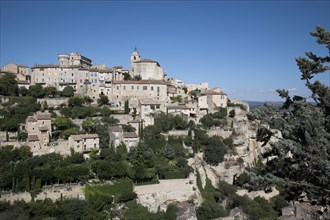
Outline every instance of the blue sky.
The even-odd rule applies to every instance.
[[[0,66],[10,62],[29,65],[57,63],[57,54],[75,51],[92,59],[94,64],[104,63],[108,66],[121,65],[128,69],[130,54],[136,46],[143,58],[149,58],[158,61],[170,77],[175,77],[188,83],[209,82],[211,87],[219,87],[225,91],[231,99],[235,98],[260,101],[280,99],[274,91],[279,88],[289,89],[292,94],[308,95],[295,62],[295,57],[304,56],[305,51],[313,51],[317,54],[327,54],[325,47],[319,46],[309,34],[318,24],[330,30],[330,1],[207,1],[162,1],[158,2],[144,1],[1,1],[0,54]],[[330,78],[328,71],[319,78],[329,85]]]

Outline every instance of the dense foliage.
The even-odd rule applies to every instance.
[[[25,97],[11,96],[13,97],[8,97],[8,101],[2,104],[3,109],[0,109],[0,130],[5,131],[17,131],[19,127],[19,124],[24,122],[28,115],[32,115],[32,113],[37,111],[40,110],[41,106],[38,102],[37,104],[37,99],[32,97]]]
[[[320,73],[329,74],[329,68],[330,56],[318,56],[310,52],[306,52],[307,59],[300,57],[296,59],[299,68],[302,74],[302,80],[305,80],[307,88],[311,91],[311,96],[314,100],[315,104],[306,101],[306,99],[298,96],[290,97],[288,91],[284,90],[278,90],[280,96],[284,98],[285,102],[280,109],[269,105],[264,107],[254,114],[250,115],[250,119],[259,119],[263,122],[281,131],[284,138],[275,143],[271,143],[272,149],[263,155],[264,157],[275,156],[273,160],[268,161],[267,166],[254,172],[246,173],[244,186],[250,189],[265,189],[267,184],[274,183],[280,185],[285,189],[287,200],[297,200],[299,196],[302,192],[306,192],[309,198],[317,200],[321,204],[329,204],[330,190],[330,100],[330,90],[329,86],[322,84],[319,80],[311,81]],[[330,53],[330,33],[325,31],[322,27],[317,27],[315,32],[311,33],[312,36],[316,37],[319,44],[325,45]],[[272,133],[263,127],[258,133],[259,140],[265,143],[269,141]]]

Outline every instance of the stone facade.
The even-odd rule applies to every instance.
[[[71,135],[68,140],[68,149],[72,149],[71,148],[76,152],[87,154],[94,150],[98,151],[99,149],[99,138],[97,134],[82,134],[80,135]]]
[[[165,81],[155,80],[142,80],[138,81],[113,81],[112,95],[111,100],[118,100],[118,107],[122,109],[124,108],[124,102],[133,98],[139,99],[148,97],[159,101],[164,106],[167,99],[167,86]]]
[[[144,80],[165,80],[165,74],[162,68],[158,62],[148,59],[140,59],[140,56],[137,50],[135,49],[131,55],[131,75],[132,77],[139,76]]]
[[[137,146],[139,142],[139,136],[134,132],[124,132],[121,126],[114,126],[109,128],[110,145],[114,146],[115,148],[119,146],[123,142],[126,146],[127,151],[129,152],[131,149],[132,148]]]
[[[51,115],[47,112],[43,113],[42,112],[38,112],[33,115],[34,116],[29,116],[26,120],[25,126],[23,125],[21,130],[25,130],[28,134],[28,144],[30,148],[32,153],[35,155],[46,153],[48,153],[49,147],[50,139],[52,135],[51,119]]]
[[[27,81],[27,77],[29,74],[29,67],[25,65],[16,64],[12,63],[9,63],[4,66],[3,67],[3,71],[10,72],[15,74],[18,81]]]
[[[142,98],[141,97],[139,107],[140,105],[140,117],[143,121],[144,128],[145,127],[150,125],[154,125],[154,119],[153,114],[162,111],[164,111],[164,108],[161,103],[157,100],[150,98]]]
[[[207,90],[201,93],[201,96],[198,97],[198,107],[201,109],[206,109],[210,112],[214,112],[219,110],[220,106],[222,108],[226,108],[227,106],[227,95],[219,90],[220,89],[217,88],[213,89]]]

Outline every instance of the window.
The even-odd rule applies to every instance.
[[[74,75],[72,72],[72,77]]]
[[[78,148],[81,146],[77,145],[77,149]]]
[[[137,90],[139,90],[139,86],[137,86]]]
[[[158,85],[157,90],[158,93],[160,91],[160,87]]]
[[[143,86],[143,90],[147,90],[147,86]]]
[[[134,86],[131,86],[131,90],[134,90]]]
[[[94,145],[94,148],[96,148],[96,142]]]
[[[151,91],[153,91],[153,86],[151,86]]]
[[[123,86],[123,90],[127,89],[126,88],[126,86]]]

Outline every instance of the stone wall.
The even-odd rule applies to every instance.
[[[4,131],[0,131],[0,142],[5,142],[6,140],[6,132]],[[9,137],[9,141],[10,141],[12,137],[13,138],[17,137],[17,132],[8,132]]]
[[[182,179],[160,180],[160,184],[155,184],[139,186],[135,186],[134,190],[137,194],[137,199],[139,203],[146,207],[152,212],[157,212],[160,208],[161,212],[166,210],[168,205],[172,203],[188,201],[193,202],[198,207],[202,202],[202,198],[199,191],[196,183],[196,179],[195,175],[191,173],[190,178]]]
[[[43,103],[46,101],[49,107],[56,107],[63,103],[66,104],[68,103],[68,99],[70,98],[44,98],[40,99],[37,99],[38,102]]]
[[[44,186],[43,191],[36,196],[35,200],[43,200],[47,198],[52,199],[50,200],[55,201],[61,199],[61,194],[63,199],[64,198],[72,198],[85,199],[85,198],[82,187],[79,185],[74,185],[72,184],[68,186],[64,185],[61,185],[45,187]],[[27,192],[18,193],[14,193],[8,192],[10,193],[5,193],[0,195],[0,201],[10,201],[8,202],[13,203],[16,201],[23,200],[26,202],[30,202],[32,199],[31,195]]]

